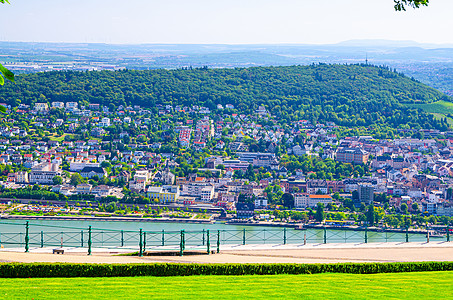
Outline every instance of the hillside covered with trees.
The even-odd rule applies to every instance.
[[[137,71],[131,70],[77,72],[73,71],[38,73],[17,76],[16,84],[9,82],[0,89],[0,101],[16,106],[20,103],[31,105],[37,102],[75,101],[82,105],[90,103],[99,103],[114,109],[120,105],[138,105],[149,108],[157,113],[159,105],[205,106],[215,111],[217,104],[233,104],[236,112],[245,114],[252,113],[261,105],[265,106],[269,112],[283,122],[306,119],[312,122],[334,122],[338,125],[351,127],[360,126],[378,126],[383,125],[395,128],[428,128],[449,129],[446,120],[436,119],[431,115],[404,104],[429,103],[440,100],[451,101],[450,97],[415,80],[387,68],[368,65],[339,65],[318,64],[306,66],[237,68],[233,69],[210,69],[206,68],[190,69]]]

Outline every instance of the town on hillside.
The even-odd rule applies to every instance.
[[[233,218],[275,218],[282,211],[307,212],[302,216],[296,213],[282,217],[305,221],[316,220],[315,210],[321,207],[330,213],[328,218],[346,222],[351,218],[359,222],[368,221],[352,213],[374,207],[377,217],[372,223],[380,221],[392,225],[385,215],[453,216],[453,144],[452,133],[425,129],[416,130],[400,129],[398,136],[393,139],[377,139],[372,136],[345,135],[342,128],[333,123],[323,124],[302,120],[282,125],[276,122],[266,107],[261,106],[251,115],[237,114],[234,105],[218,105],[215,113],[206,107],[159,105],[151,110],[137,106],[104,106],[92,103],[40,101],[30,106],[18,102],[16,106],[1,104],[7,108],[0,121],[0,157],[1,201],[8,203],[25,199],[44,202],[53,200],[66,202],[119,203],[188,207],[218,208],[230,213]]]

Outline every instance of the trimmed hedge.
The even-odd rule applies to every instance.
[[[141,276],[181,276],[204,275],[262,275],[295,274],[340,273],[366,274],[407,272],[446,271],[453,271],[453,262],[411,262],[407,263],[353,263],[331,264],[175,264],[177,263],[165,264],[160,263],[154,264],[80,264],[58,263],[34,263],[30,264],[18,263],[0,263],[0,278],[29,278],[58,277],[118,277]]]

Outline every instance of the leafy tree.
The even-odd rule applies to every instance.
[[[404,228],[408,228],[410,227],[412,223],[412,219],[409,217],[405,217],[404,222],[403,220]]]
[[[386,194],[384,193],[379,193],[381,194],[376,194],[375,197],[375,201],[381,203],[386,203],[388,202],[388,198]]]
[[[317,195],[321,195],[324,193],[319,189],[318,189],[315,194]]]
[[[360,206],[360,210],[361,212],[365,212],[366,210],[366,206],[364,202],[361,202]]]
[[[119,209],[118,208],[118,207],[116,202],[112,202],[110,203],[105,207],[105,211],[110,212],[114,212]]]
[[[242,194],[239,194],[238,198],[238,202],[245,203],[253,203],[254,201],[255,196],[254,195],[250,196],[240,193]]]
[[[256,175],[253,169],[253,168],[252,164],[248,164],[250,165],[248,166],[245,174],[245,178],[246,178],[252,182],[256,180]]]
[[[4,80],[3,76],[7,79],[13,82],[14,82],[14,75],[11,71],[7,69],[2,65],[0,63],[0,85],[4,85]],[[9,4],[9,1],[7,0],[0,0],[0,3],[4,4],[7,3]],[[0,111],[5,112],[6,110],[4,107],[0,106]]]
[[[0,64],[0,84],[1,86],[4,85],[4,80],[3,76],[7,79],[13,82],[14,82],[14,74],[3,66],[3,65]],[[1,108],[2,112],[5,112],[6,110]]]
[[[350,199],[346,198],[343,201],[343,206],[347,208],[351,211],[355,211],[354,201]]]
[[[320,203],[318,203],[316,208],[315,219],[315,220],[320,223],[325,220],[324,204]]]
[[[402,203],[400,207],[400,209],[403,214],[407,214],[408,212],[408,205],[406,203]]]
[[[106,168],[111,168],[112,166],[110,162],[108,161],[104,161],[101,163],[101,167]]]
[[[84,182],[84,179],[79,173],[75,173],[71,175],[70,181],[71,185],[75,186],[79,184]]]
[[[413,208],[411,209],[415,212],[418,212],[419,211],[419,207],[418,203],[414,202],[411,207]]]
[[[405,11],[406,9],[406,7],[418,8],[421,6],[427,6],[429,2],[429,0],[394,0],[394,6],[395,10],[400,11]]]
[[[281,199],[284,193],[282,191],[281,187],[277,185],[273,185],[275,186],[270,186],[266,187],[264,191],[267,195],[268,200],[269,204],[274,205],[281,205]]]
[[[63,182],[63,180],[61,176],[55,176],[52,180],[54,185],[61,185]]]
[[[373,204],[370,204],[367,211],[366,216],[367,221],[369,226],[374,226],[375,220],[375,209]]]
[[[361,224],[362,223],[366,221],[366,216],[363,214],[359,214],[358,216],[358,220]]]
[[[283,194],[281,199],[282,199],[283,204],[286,208],[290,209],[294,208],[294,196],[290,193],[287,193]]]

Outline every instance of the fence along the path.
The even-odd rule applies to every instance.
[[[420,241],[424,238],[422,234],[409,233],[407,229],[405,233],[365,231],[339,230],[330,230],[326,228],[315,230],[304,230],[264,228],[259,230],[255,229],[249,230],[245,229],[221,230],[204,230],[192,231],[188,230],[172,231],[161,230],[157,231],[147,231],[142,229],[132,230],[119,230],[96,228],[91,227],[85,228],[36,224],[32,224],[28,222],[22,223],[0,222],[0,243],[2,247],[24,247],[26,253],[32,247],[58,247],[85,248],[90,255],[93,248],[107,248],[112,249],[117,248],[137,250],[141,256],[146,250],[172,250],[179,249],[181,256],[186,249],[218,252],[221,245],[273,244],[294,244],[349,243],[388,242],[401,242]],[[2,232],[1,225],[14,225],[18,231],[10,232]],[[443,240],[450,241],[450,230],[447,226],[445,238],[437,238],[438,241]],[[430,242],[427,236],[425,241]]]

